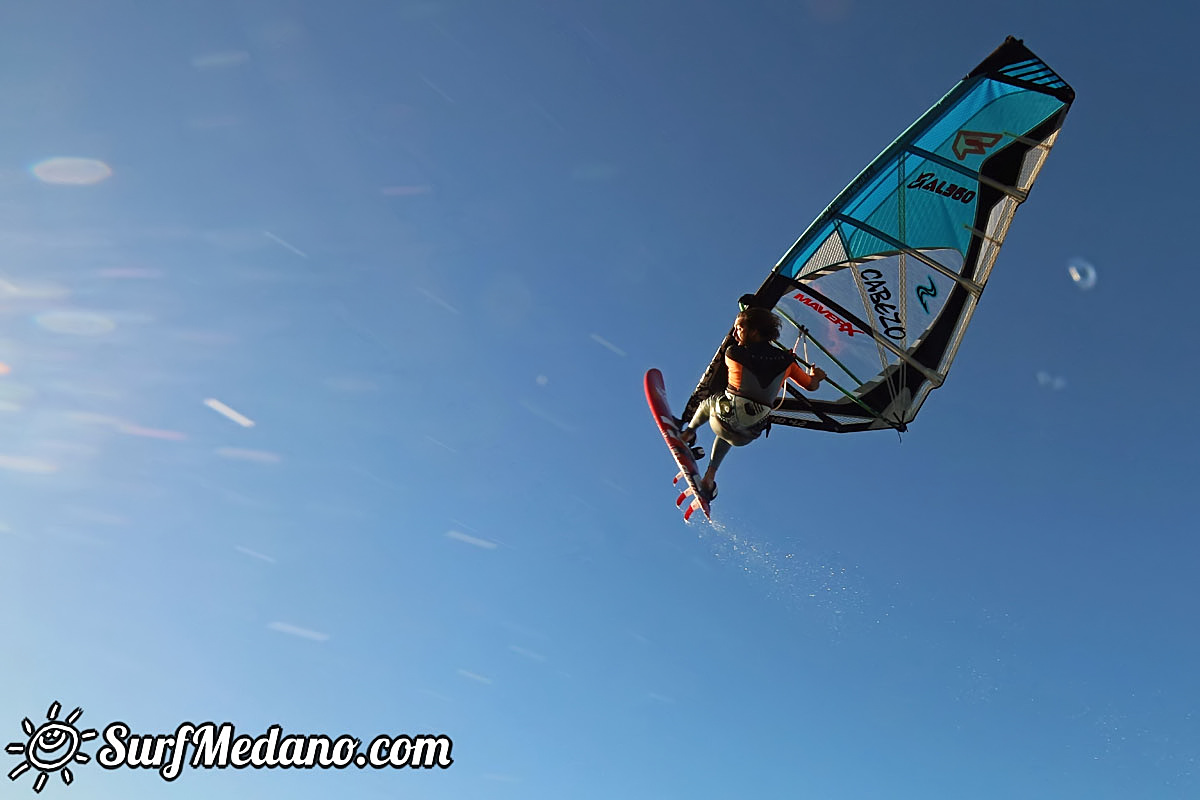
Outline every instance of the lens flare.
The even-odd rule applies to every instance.
[[[40,327],[55,333],[82,336],[97,336],[112,332],[116,327],[115,321],[107,317],[93,312],[63,310],[45,312],[35,315],[34,319]]]
[[[32,173],[42,181],[50,184],[83,186],[97,184],[111,177],[113,173],[112,167],[97,159],[69,157],[53,157],[34,164],[31,168]]]

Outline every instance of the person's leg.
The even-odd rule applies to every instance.
[[[712,447],[709,464],[700,482],[700,488],[710,500],[715,496],[715,475],[722,461],[734,445],[724,438],[717,436]]]
[[[695,444],[698,429],[708,421],[712,412],[712,405],[715,400],[715,396],[711,396],[700,403],[695,412],[691,420],[680,429],[680,435],[685,444],[690,447]]]
[[[716,494],[715,475],[725,457],[732,448],[745,446],[758,438],[759,432],[742,430],[731,426],[718,415],[713,415],[710,419],[710,425],[716,435],[709,465],[700,482],[700,488],[711,500]]]

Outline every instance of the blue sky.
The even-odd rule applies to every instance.
[[[150,735],[187,721],[232,721],[241,732],[450,734],[456,764],[438,772],[192,771],[168,786],[152,773],[79,767],[69,788],[54,775],[41,797],[243,796],[506,797],[1193,797],[1200,779],[1196,564],[1194,373],[1188,156],[1194,144],[1195,13],[1178,5],[892,3],[851,0],[617,3],[515,0],[511,2],[191,3],[46,2],[8,11],[0,33],[0,313],[0,686],[0,741],[58,700],[94,727],[119,719]],[[673,504],[672,465],[644,405],[641,376],[656,365],[680,407],[738,308],[814,216],[870,159],[1010,33],[1022,38],[1079,92],[1058,145],[1015,223],[946,385],[932,394],[907,436],[780,431],[726,459],[713,526],[684,524]],[[1096,265],[1097,285],[1084,291],[1067,272],[1076,257]]]

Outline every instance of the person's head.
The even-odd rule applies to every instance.
[[[768,342],[778,338],[780,334],[781,326],[779,319],[770,309],[755,307],[744,309],[735,319],[735,337],[740,345],[752,342]]]

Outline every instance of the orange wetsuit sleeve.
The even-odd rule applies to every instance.
[[[785,378],[791,379],[805,389],[809,389],[812,382],[812,376],[797,363],[793,362],[789,367]]]

